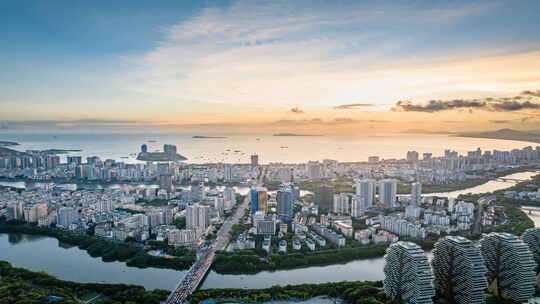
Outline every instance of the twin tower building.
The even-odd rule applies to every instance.
[[[460,236],[448,236],[441,239],[436,243],[430,264],[427,254],[416,244],[411,242],[396,242],[387,249],[385,268],[384,291],[389,298],[399,303],[422,304],[432,304],[434,295],[451,303],[460,304],[481,304],[485,303],[487,292],[491,292],[494,296],[519,302],[526,301],[534,296],[540,266],[540,227],[526,230],[521,239],[509,233],[491,233],[485,236],[480,242],[480,246],[476,246],[472,241]]]

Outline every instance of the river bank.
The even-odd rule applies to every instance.
[[[179,270],[185,270],[189,268],[195,260],[195,256],[192,255],[169,258],[153,256],[149,254],[140,246],[124,242],[115,242],[88,235],[68,233],[57,229],[34,226],[14,221],[6,221],[0,218],[0,233],[14,233],[52,237],[65,244],[76,246],[80,249],[87,251],[90,256],[95,257],[101,257],[104,262],[118,261],[125,262],[127,266],[142,268],[152,267]]]
[[[135,303],[158,304],[167,298],[168,291],[164,290],[158,290],[146,291],[143,287],[139,286],[123,284],[114,284],[80,283],[68,281],[60,280],[55,277],[45,273],[32,271],[21,268],[13,267],[10,263],[0,260],[0,299],[0,303],[18,304],[29,303],[50,303],[52,299],[59,303],[72,304],[79,303],[90,300],[108,301],[116,303]]]
[[[126,266],[125,262],[109,262],[105,263],[99,258],[93,258],[86,252],[75,246],[67,246],[55,239],[30,235],[6,234],[0,234],[0,251],[3,259],[7,260],[17,266],[40,271],[46,271],[60,278],[80,282],[98,282],[115,283],[122,282],[144,286],[148,289],[160,288],[165,289],[173,289],[176,282],[184,275],[185,271],[180,271],[150,268],[142,269]],[[202,289],[217,288],[261,288],[274,285],[290,285],[302,283],[317,283],[334,282],[346,280],[353,281],[365,280],[374,281],[383,279],[383,271],[384,261],[382,257],[368,259],[356,260],[343,264],[335,264],[323,266],[310,266],[285,270],[267,271],[262,271],[255,274],[220,274],[213,270],[208,275],[201,287]],[[490,182],[487,191],[485,186],[466,191],[476,193],[491,192],[513,186],[515,182]],[[529,172],[530,176],[535,176],[536,172]],[[39,255],[33,254],[40,251]]]

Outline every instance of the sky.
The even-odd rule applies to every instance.
[[[29,130],[53,128],[154,128],[166,130],[202,130],[206,132],[273,132],[277,131],[345,133],[406,130],[453,131],[511,128],[526,130],[540,129],[540,1],[342,1],[338,0],[284,1],[76,1],[5,0],[0,2],[0,119],[2,130]]]

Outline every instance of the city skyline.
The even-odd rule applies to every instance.
[[[385,132],[413,129],[440,131],[489,130],[507,127],[524,130],[540,128],[540,44],[532,38],[540,35],[536,20],[540,5],[532,0],[516,3],[509,1],[458,1],[436,4],[425,1],[398,4],[387,1],[374,3],[340,2],[265,2],[255,1],[161,2],[159,6],[141,2],[118,2],[107,7],[99,3],[69,2],[42,3],[30,2],[5,2],[2,19],[3,52],[0,103],[3,109],[0,121],[8,130],[91,129],[113,130],[144,127],[160,130],[203,130],[207,132],[271,132],[276,129],[300,132],[351,133],[369,129]]]

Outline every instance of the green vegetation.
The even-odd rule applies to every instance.
[[[131,209],[120,208],[116,208],[115,210],[123,212],[126,212],[132,214],[142,214],[146,213],[144,211],[140,211]]]
[[[158,207],[167,206],[169,201],[165,199],[155,199],[151,200],[139,200],[135,203],[142,203],[149,206],[153,206]]]
[[[504,224],[493,227],[485,227],[481,230],[486,233],[493,232],[506,232],[511,233],[518,236],[522,235],[525,231],[530,228],[534,228],[534,222],[528,217],[526,213],[519,208],[505,203],[504,204],[504,200],[502,203],[505,207],[506,222]]]
[[[179,229],[185,229],[186,227],[186,217],[178,217],[174,219],[173,224]]]
[[[323,185],[328,185],[333,187],[334,193],[354,193],[355,191],[351,179],[338,179],[334,180],[328,179],[324,179],[316,181],[306,181],[296,184],[303,190],[314,192]],[[429,193],[448,192],[466,189],[480,185],[490,180],[482,177],[475,179],[468,179],[464,181],[445,184],[422,184],[422,193]],[[411,184],[405,182],[399,181],[397,187],[397,194],[410,194],[411,190]],[[269,182],[264,185],[270,190],[277,190],[280,184],[277,182]]]
[[[81,249],[85,250],[93,257],[101,257],[104,262],[119,261],[125,261],[128,266],[143,268],[149,267],[162,268],[166,268],[178,270],[184,270],[189,268],[193,263],[196,258],[192,255],[173,258],[156,257],[148,254],[145,249],[126,242],[115,242],[92,236],[86,235],[68,233],[60,230],[42,227],[38,227],[14,221],[7,221],[0,219],[0,233],[18,233],[47,236],[55,238],[61,242],[77,246]]]
[[[315,284],[290,285],[286,286],[274,286],[264,289],[215,289],[199,290],[192,294],[191,298],[191,302],[195,304],[201,303],[204,300],[229,300],[259,303],[272,300],[287,300],[291,299],[306,300],[314,297],[323,296],[334,298],[340,298],[344,300],[348,303],[361,304],[366,304],[370,303],[375,304],[388,302],[384,293],[381,289],[383,283],[379,281],[377,282],[346,282]]]
[[[0,303],[13,304],[35,304],[48,303],[48,296],[58,297],[56,303],[64,304],[79,303],[81,299],[86,299],[98,297],[100,303],[117,304],[133,304],[137,303],[152,304],[157,304],[166,299],[169,291],[161,290],[146,291],[143,287],[133,285],[115,284],[78,283],[60,280],[48,274],[41,272],[35,272],[20,268],[12,267],[8,262],[0,261]]]
[[[334,193],[343,193],[341,192],[351,193],[355,192],[351,179],[337,179],[333,180],[329,179],[322,179],[317,181],[305,181],[297,183],[298,187],[303,190],[307,190],[311,192],[315,192],[319,188],[324,185],[328,185],[334,188],[333,189]]]
[[[349,248],[345,248],[315,251],[288,253],[290,254],[270,254],[265,258],[261,256],[261,250],[243,250],[233,253],[223,252],[219,252],[216,258],[213,266],[216,272],[229,274],[248,273],[256,273],[262,271],[270,271],[282,269],[288,269],[312,266],[317,266],[349,262],[353,260],[374,258],[383,256],[387,247],[386,243],[379,245],[368,245]]]
[[[237,240],[240,234],[248,230],[250,227],[249,225],[241,224],[234,224],[229,232],[230,238],[230,242],[233,242]]]

